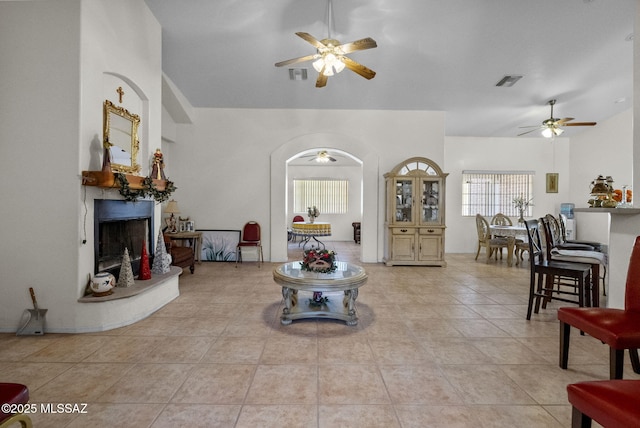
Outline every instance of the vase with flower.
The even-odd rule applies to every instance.
[[[524,196],[520,196],[513,199],[513,206],[517,209],[519,214],[518,223],[521,227],[525,224],[524,213],[528,208],[529,206],[533,206],[532,199],[527,200],[522,197]]]
[[[314,223],[316,217],[318,217],[320,213],[316,206],[312,206],[307,208],[307,212],[309,217],[309,223]]]

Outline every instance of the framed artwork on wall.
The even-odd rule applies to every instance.
[[[238,243],[239,243],[241,232],[240,230],[199,230],[197,231],[202,232],[201,257],[201,261],[236,261],[236,248]]]
[[[546,193],[558,193],[558,186],[559,174],[557,173],[547,173],[546,176]]]

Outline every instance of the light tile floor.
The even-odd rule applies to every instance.
[[[278,320],[283,307],[280,289],[272,280],[273,263],[259,268],[249,261],[236,268],[233,263],[204,263],[197,266],[194,276],[185,271],[180,280],[181,296],[150,317],[131,326],[94,334],[47,334],[42,337],[17,337],[12,334],[0,334],[0,380],[28,384],[33,403],[88,403],[87,414],[33,414],[35,427],[368,427],[569,427],[570,413],[565,386],[574,381],[608,378],[608,348],[590,337],[572,336],[569,371],[558,368],[558,324],[553,303],[529,322],[525,321],[528,287],[528,262],[519,267],[506,267],[506,261],[476,262],[471,254],[449,254],[447,267],[386,267],[382,264],[363,264],[370,278],[358,295],[359,324],[353,328],[332,320],[301,320],[284,327]],[[359,246],[348,242],[329,242],[341,261],[358,261]],[[302,254],[297,244],[290,244],[290,260],[299,260]],[[624,378],[639,378],[627,363]]]

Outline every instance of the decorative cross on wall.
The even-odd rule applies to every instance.
[[[122,98],[123,99],[124,92],[122,88],[123,87],[117,87],[119,88],[115,91],[119,94],[119,103],[121,103],[123,102]]]

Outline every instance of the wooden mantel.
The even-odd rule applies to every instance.
[[[106,188],[118,188],[121,186],[116,181],[115,174],[109,171],[82,171],[82,185],[95,186]],[[135,190],[139,190],[143,189],[143,180],[147,177],[138,176],[136,175],[124,174],[129,184],[130,189]],[[153,183],[158,191],[164,191],[166,187],[166,180],[153,179]]]

